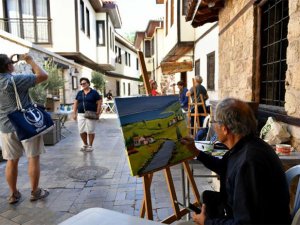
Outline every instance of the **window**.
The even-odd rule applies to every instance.
[[[123,82],[123,95],[127,94],[126,93],[125,86],[125,82]]]
[[[128,65],[130,68],[131,64],[131,56],[129,52],[128,54]]]
[[[35,43],[51,43],[51,24],[50,13],[49,0],[42,0],[38,1],[32,0],[21,1],[15,0],[4,0],[3,2],[5,19],[4,30],[14,35]]]
[[[128,54],[125,50],[125,65],[128,65]]]
[[[90,16],[89,11],[86,7],[86,15],[87,29],[87,36],[90,37]]]
[[[120,96],[120,81],[116,81],[116,96]]]
[[[96,21],[96,28],[97,42],[97,46],[105,46],[105,21]]]
[[[166,8],[165,6],[166,13],[165,14],[166,16],[165,21],[165,25],[166,35],[167,37],[168,31],[168,0],[166,2]]]
[[[171,0],[171,27],[174,23],[174,0]]]
[[[77,90],[78,86],[78,81],[76,76],[72,76],[72,88],[73,90]]]
[[[195,76],[199,75],[200,77],[200,59],[199,59],[195,61]]]
[[[112,44],[112,48],[110,49],[114,50],[115,42],[115,33],[113,31],[112,35],[113,39]]]
[[[215,83],[215,52],[213,52],[207,55],[207,89],[210,90],[214,90],[215,88],[214,81]]]
[[[140,59],[136,58],[136,70],[139,70],[139,60]]]
[[[149,40],[145,40],[145,57],[151,57],[151,41]]]
[[[80,28],[84,33],[85,31],[85,26],[84,11],[84,2],[81,0],[80,1],[80,13],[81,19]]]
[[[118,63],[121,64],[122,64],[122,60],[121,49],[122,48],[118,47]]]
[[[153,57],[154,53],[154,37],[151,41],[151,54]]]
[[[278,0],[276,1],[268,1],[263,4],[260,9],[261,11],[261,29],[260,33],[261,37],[260,54],[261,52],[260,63],[260,103],[264,104],[283,107],[285,102],[285,82],[287,66],[286,61],[286,55],[288,43],[287,37],[289,16],[288,7],[289,1],[283,0]]]
[[[187,15],[188,5],[189,1],[187,0],[182,0],[182,15]]]
[[[128,83],[128,96],[132,95],[131,94],[131,90],[130,83]]]
[[[119,62],[118,61],[117,52],[118,54],[118,48],[119,47],[115,46],[115,63]]]
[[[112,28],[110,26],[110,33],[109,31],[110,39],[110,49],[113,49],[112,42]]]

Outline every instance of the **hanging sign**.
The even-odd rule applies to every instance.
[[[161,65],[162,73],[165,74],[172,74],[180,72],[192,71],[193,69],[192,61],[186,61],[182,62],[162,62]]]

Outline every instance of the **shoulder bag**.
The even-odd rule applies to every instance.
[[[85,109],[85,105],[84,101],[85,99],[84,95],[84,91],[82,91],[83,101],[84,113],[84,117],[88,119],[97,120],[99,119],[99,116],[95,113],[97,112],[91,111],[89,111]]]
[[[23,109],[18,92],[13,77],[11,77],[12,82],[14,89],[16,100],[17,106],[17,110],[14,111],[8,114],[9,119],[16,131],[19,141],[28,141],[36,137],[44,134],[54,128],[54,124],[51,118],[50,114],[45,111],[45,108],[32,103]]]

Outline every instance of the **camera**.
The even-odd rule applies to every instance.
[[[19,62],[19,61],[24,59],[25,57],[25,55],[23,54],[14,54],[10,57],[12,62],[15,63]]]

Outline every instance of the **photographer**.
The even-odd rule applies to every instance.
[[[31,102],[29,95],[29,88],[33,87],[37,84],[47,80],[48,74],[39,66],[36,63],[29,54],[19,55],[14,55],[10,58],[5,54],[0,54],[0,99],[1,97],[0,106],[0,127],[2,144],[3,158],[7,160],[5,173],[6,175],[6,179],[10,189],[10,195],[7,200],[11,204],[17,203],[21,197],[21,193],[18,191],[17,186],[18,166],[19,158],[22,156],[24,151],[28,159],[28,173],[30,178],[31,188],[31,195],[30,200],[34,201],[48,196],[49,192],[39,187],[40,169],[40,164],[39,155],[45,152],[44,147],[43,137],[39,136],[29,141],[22,142],[17,138],[14,127],[10,122],[7,116],[9,113],[17,109],[17,106],[15,94],[11,77],[13,76],[20,98],[21,102],[24,107],[29,105]],[[13,64],[20,60],[23,60],[32,67],[32,69],[35,74],[21,75],[12,75],[15,69]]]

